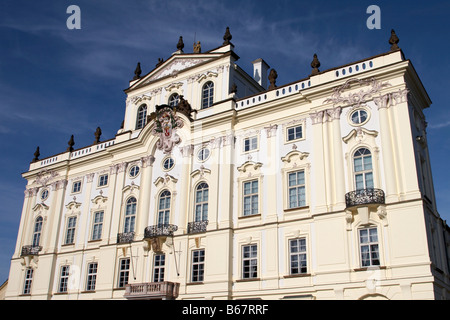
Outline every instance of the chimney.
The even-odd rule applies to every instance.
[[[254,80],[258,82],[263,88],[267,90],[267,72],[270,67],[262,58],[258,58],[260,59],[257,59],[252,62],[253,66],[253,76]]]

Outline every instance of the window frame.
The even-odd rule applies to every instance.
[[[379,234],[377,226],[373,225],[364,226],[357,229],[358,244],[359,256],[360,265],[362,268],[379,267],[381,264],[381,260],[380,247],[381,247]],[[368,246],[369,250],[368,252],[369,256],[369,264],[365,265],[363,261],[367,261],[367,259],[363,259],[363,253],[362,246]],[[361,240],[361,231],[367,231],[367,237],[369,241],[363,243]],[[376,235],[377,241],[371,241],[370,230],[376,230]],[[373,259],[372,255],[375,251],[377,254],[377,259]],[[372,246],[376,245],[377,249],[372,252]],[[377,260],[377,263],[373,263],[373,260]]]
[[[90,292],[94,292],[96,287],[96,283],[98,271],[98,262],[91,262],[87,264],[87,268],[86,272],[87,274],[86,281],[86,285],[85,290]],[[93,266],[95,265],[95,269],[94,272],[91,272],[93,269],[90,267]]]
[[[205,250],[206,249],[202,248],[200,249],[192,250],[191,255],[191,282],[196,283],[200,283],[204,281],[205,265]],[[198,253],[198,254],[197,258],[195,255]]]
[[[130,264],[131,262],[129,257],[125,257],[127,258],[123,258],[119,259],[119,269],[117,287],[120,288],[126,288],[124,287],[128,284],[130,273]]]
[[[107,173],[99,175],[98,180],[97,187],[104,187],[108,186],[109,182],[109,175]]]
[[[362,126],[366,124],[370,119],[370,111],[365,108],[356,108],[358,109],[351,110],[348,115],[348,122],[353,126]],[[365,114],[366,118],[365,120],[358,123],[354,122],[353,119],[353,115],[356,113],[358,113],[358,119],[360,122],[361,116],[361,112],[362,110]]]
[[[171,211],[172,203],[171,205],[172,197],[172,193],[169,189],[164,189],[159,193],[158,197],[157,208],[157,213],[156,217],[158,226],[163,225],[169,224],[170,222]],[[164,208],[161,208],[161,202],[163,196],[164,198]],[[162,220],[163,224],[159,222]],[[168,207],[166,206],[168,203]]]
[[[44,201],[48,199],[49,195],[49,190],[46,188],[45,188],[41,191],[40,196],[41,201]]]
[[[308,252],[307,241],[306,237],[298,237],[300,238],[289,239],[288,241],[289,263],[289,275],[293,276],[302,275],[307,275],[309,270],[308,265]],[[298,244],[299,241],[304,241],[304,244],[296,246],[299,248],[298,252],[292,252],[292,247],[291,243],[295,241]],[[296,256],[298,260],[297,261],[298,265],[296,268],[298,269],[297,272],[293,272],[293,259],[292,261],[293,256]],[[302,261],[305,261],[304,262],[304,266],[300,266]],[[305,256],[303,260],[301,258],[301,256]],[[305,268],[304,272],[302,272],[303,267],[304,268]],[[300,249],[303,247],[305,249]]]
[[[214,101],[214,91],[215,86],[213,81],[208,81],[202,86],[201,95],[201,108],[202,110],[210,108],[213,105]],[[212,85],[207,88],[205,87],[208,85]],[[205,95],[206,92],[206,97]]]
[[[141,170],[139,166],[137,165],[132,165],[128,171],[128,176],[132,179],[136,178],[140,173]],[[137,173],[136,171],[137,169]]]
[[[74,215],[67,217],[66,228],[66,230],[64,240],[64,245],[73,245],[75,242],[75,237],[78,217],[75,215]]]
[[[171,171],[175,166],[175,161],[172,156],[168,156],[164,158],[161,163],[162,170],[166,172]],[[170,161],[172,164],[170,167],[169,165],[167,169],[165,165],[167,161],[170,165]]]
[[[152,278],[153,282],[164,282],[165,274],[165,269],[166,263],[165,265],[166,259],[166,255],[163,253],[155,253],[153,259],[153,267]]]
[[[136,120],[136,124],[135,129],[138,130],[144,128],[146,124],[146,120],[147,116],[148,108],[146,104],[142,104],[138,107],[137,111]],[[142,111],[143,110],[145,111]]]
[[[258,245],[255,243],[251,244],[242,245],[241,250],[241,279],[244,280],[249,280],[258,279]],[[245,257],[245,248],[249,248],[250,250],[250,257]],[[248,262],[248,270],[250,271],[246,271],[246,262]],[[252,267],[257,269],[255,270],[251,270]],[[252,251],[255,247],[255,251],[253,253]],[[253,260],[254,264],[252,266],[252,262]],[[253,257],[252,254],[256,254]]]
[[[68,285],[70,274],[70,265],[62,265],[60,268],[60,272],[59,277],[57,293],[67,293],[68,291]]]
[[[80,180],[75,180],[77,181],[73,181],[71,190],[71,194],[81,193],[82,187],[82,181]],[[77,188],[75,187],[78,186]],[[76,188],[77,190],[74,189]]]
[[[260,182],[259,178],[255,178],[257,179],[253,179],[242,181],[242,217],[246,217],[255,216],[260,214]],[[245,186],[247,184],[251,184],[250,191],[253,191],[253,183],[256,183],[257,189],[257,193],[253,192],[248,194],[245,194],[246,191]],[[246,214],[246,210],[245,206],[246,198],[250,198],[250,214]],[[256,213],[253,213],[253,208],[254,204],[253,197],[257,196],[256,204],[257,208]]]
[[[209,205],[209,185],[207,182],[201,181],[203,182],[198,183],[196,187],[195,186],[194,199],[194,217],[193,221],[196,222],[207,221],[208,219]],[[198,196],[199,188],[202,186],[206,186],[201,189],[201,201],[198,201]],[[200,210],[199,212],[200,216],[198,216],[197,211],[198,206],[200,206]],[[206,201],[205,198],[205,188],[207,193],[206,196]],[[206,215],[205,212],[205,205],[206,207]]]
[[[243,138],[242,143],[242,152],[244,153],[248,153],[256,151],[260,150],[259,149],[259,136],[257,135],[253,135],[248,137]],[[246,150],[246,141],[249,141],[248,147],[249,146],[248,150]],[[253,148],[252,149],[253,144],[253,140],[257,141],[255,142],[256,146]]]
[[[373,155],[369,148],[363,146],[356,149],[352,154],[352,162],[353,178],[354,190],[374,189],[375,185],[375,179]],[[356,159],[361,159],[361,164],[362,170],[357,171],[355,161]],[[357,176],[362,176],[363,188],[358,188]],[[365,169],[366,164],[364,159],[370,157],[370,169]],[[370,154],[361,154],[357,156],[355,155],[361,150],[367,150]],[[371,187],[367,183],[367,176],[370,172],[371,176]]]
[[[43,220],[42,216],[39,216],[35,219],[33,227],[32,246],[39,246],[41,241],[42,231],[43,224]]]
[[[177,107],[180,101],[180,97],[181,95],[179,93],[175,92],[170,95],[168,99],[168,103],[167,104],[172,107]],[[178,98],[173,98],[176,96]],[[174,103],[175,102],[177,103]]]
[[[97,241],[102,239],[103,224],[104,216],[104,210],[98,210],[94,212],[93,211],[92,224],[91,241]],[[97,221],[97,214],[100,214],[101,212],[101,221]]]
[[[24,276],[24,280],[22,294],[25,295],[31,295],[31,288],[33,280],[34,270],[33,268],[29,267],[28,266],[25,270]]]
[[[296,209],[303,208],[307,206],[306,181],[306,173],[304,169],[298,169],[300,170],[295,170],[286,172],[287,188],[287,208],[290,209]],[[293,174],[299,175],[297,174],[301,172],[303,173],[303,184],[298,184],[291,186],[290,183],[290,176]],[[297,190],[296,194],[297,198],[297,206],[291,206],[291,198],[290,200],[291,195],[290,193],[291,189],[295,189]],[[304,200],[303,198],[304,204],[302,205],[298,205],[299,203],[299,199],[298,201],[299,195],[298,190],[299,188],[303,188],[304,192],[303,191]],[[298,181],[298,178],[295,180]]]
[[[125,203],[124,218],[123,233],[128,233],[133,232],[135,231],[137,214],[137,198],[133,196],[132,196],[127,199]],[[134,202],[130,202],[133,200],[134,198]]]
[[[286,127],[285,130],[285,143],[291,143],[303,140],[305,140],[305,127],[304,123],[300,123],[292,125]],[[295,128],[296,128],[299,127],[301,128],[301,137],[295,137]],[[289,139],[289,131],[290,129],[294,129],[294,137],[293,139]]]

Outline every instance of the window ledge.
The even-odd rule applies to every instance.
[[[249,278],[247,279],[237,279],[236,282],[246,282],[259,281],[262,279],[258,278]]]
[[[186,283],[186,286],[195,285],[202,285],[205,283],[202,281],[198,281],[200,282],[190,282]]]
[[[369,271],[378,269],[382,269],[382,270],[386,269],[386,266],[371,266],[369,267],[363,267],[359,268],[355,268],[352,270],[356,272],[363,271]]]
[[[304,206],[300,207],[290,208],[284,209],[284,212],[287,213],[298,211],[301,210],[309,209],[309,206]]]
[[[294,274],[286,275],[282,278],[294,278],[305,277],[309,277],[312,275],[309,273],[303,273],[301,274]]]
[[[261,215],[262,214],[254,214],[250,215],[245,215],[245,216],[243,215],[238,217],[238,219],[243,219],[252,218],[252,217],[254,218],[259,217],[260,219]]]

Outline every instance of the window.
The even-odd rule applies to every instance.
[[[287,128],[286,134],[287,132],[287,141],[292,141],[300,139],[304,138],[303,137],[303,126],[301,125],[293,127]]]
[[[206,221],[208,218],[208,198],[209,188],[208,184],[204,183],[200,183],[197,187],[196,189],[195,202],[195,222]]]
[[[201,148],[203,149],[200,149],[197,155],[197,159],[200,161],[205,161],[209,158],[210,154],[210,149],[206,148]]]
[[[354,124],[363,124],[368,119],[368,115],[366,111],[361,109],[359,110],[357,110],[352,113],[350,119],[351,117],[351,122]]]
[[[80,192],[81,188],[81,181],[77,181],[73,183],[72,188],[72,193],[75,193]]]
[[[136,205],[137,203],[136,198],[132,197],[127,200],[126,204],[125,217],[124,229],[124,233],[134,232],[136,215]]]
[[[43,191],[42,189],[41,196],[41,200],[44,201],[48,198],[49,193],[48,189],[44,189]]]
[[[77,217],[70,217],[68,218],[67,227],[65,240],[65,244],[73,244],[74,242],[75,231],[76,225]]]
[[[288,182],[289,204],[289,208],[295,208],[302,207],[306,206],[305,183],[305,174],[303,170],[294,172],[288,174]]]
[[[130,168],[129,175],[131,178],[135,178],[139,173],[140,169],[139,166],[135,165],[134,165]]]
[[[191,281],[194,282],[202,282],[204,278],[204,272],[205,254],[205,250],[203,249],[199,249],[201,250],[196,250],[192,251],[192,270]]]
[[[92,232],[91,240],[100,240],[102,235],[103,217],[104,213],[103,211],[99,211],[94,213],[93,225]]]
[[[248,152],[254,150],[256,150],[258,145],[258,139],[255,135],[255,137],[245,138],[244,141],[244,152]]]
[[[214,87],[214,83],[212,82],[208,82],[203,86],[202,91],[202,109],[205,109],[211,107],[213,103]]]
[[[258,214],[258,180],[251,180],[253,181],[245,182],[243,184],[244,193],[243,202],[243,215],[246,216],[257,214]]]
[[[176,92],[175,94],[173,94],[169,97],[169,101],[168,102],[169,106],[174,107],[178,105],[180,100],[179,96]]]
[[[371,152],[365,148],[360,148],[355,152],[353,160],[354,167],[355,181],[356,190],[360,190],[374,187],[373,181],[372,162]]]
[[[99,176],[98,185],[99,187],[106,186],[108,183],[108,174],[103,174],[105,175],[101,175]]]
[[[294,239],[289,241],[290,265],[290,274],[293,275],[299,274],[303,274],[307,273],[306,239]]]
[[[98,265],[95,261],[95,263],[89,263],[88,265],[87,276],[86,291],[95,291],[97,274]]]
[[[361,263],[362,267],[378,266],[380,265],[379,252],[378,240],[377,229],[375,226],[370,228],[360,229],[359,232],[359,239],[361,259]]]
[[[169,157],[163,160],[163,167],[165,171],[168,171],[173,168],[174,164],[174,162],[173,158]]]
[[[128,283],[130,267],[130,258],[124,258],[126,259],[121,259],[119,263],[119,272],[118,287],[121,288],[125,287]]]
[[[158,225],[162,225],[169,224],[170,212],[170,207],[171,193],[167,190],[166,190],[161,193],[159,200],[158,211]]]
[[[251,245],[246,245],[242,247],[242,278],[245,279],[257,278],[257,246],[258,245],[255,244]]]
[[[63,266],[62,265],[60,272],[60,276],[58,290],[59,293],[66,293],[68,288],[69,270],[69,266],[67,265]]]
[[[164,281],[165,261],[165,254],[158,254],[154,256],[154,261],[153,278],[153,282],[162,282]]]
[[[23,290],[23,294],[30,294],[31,292],[31,287],[33,275],[33,269],[31,268],[26,268],[25,273],[25,277]]]
[[[140,129],[144,127],[146,124],[147,106],[148,105],[143,104],[138,108],[136,125],[136,129]]]
[[[33,241],[32,243],[33,247],[41,245],[40,244],[41,232],[42,228],[43,218],[39,216],[35,221],[33,235]]]

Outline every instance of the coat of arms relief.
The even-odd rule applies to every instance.
[[[150,116],[155,120],[153,129],[152,134],[159,137],[159,139],[156,145],[158,149],[163,151],[166,155],[172,152],[173,147],[180,143],[181,139],[176,132],[177,128],[181,128],[184,124],[182,120],[178,117],[172,107],[168,105],[162,105],[156,107],[156,112]]]

